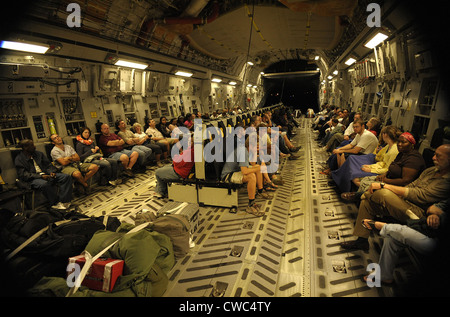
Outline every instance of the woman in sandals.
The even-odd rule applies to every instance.
[[[279,162],[275,161],[277,153],[280,153],[280,150],[275,148],[275,152],[274,155],[271,155],[272,145],[270,133],[270,129],[268,129],[268,125],[264,123],[260,123],[257,128],[258,138],[255,145],[250,143],[250,138],[247,138],[245,145],[249,152],[250,157],[254,152],[256,157],[257,158],[255,162],[250,162],[251,165],[260,165],[261,172],[263,176],[264,190],[269,191],[274,191],[279,187],[272,182],[265,160],[268,159],[267,163],[268,163],[274,168],[278,169]],[[262,143],[262,149],[263,157],[260,156],[260,140]],[[273,173],[274,169],[270,172]]]
[[[227,157],[221,173],[221,180],[239,184],[247,184],[247,187],[249,202],[246,208],[246,212],[259,217],[264,216],[264,211],[260,210],[261,205],[254,203],[257,195],[264,199],[272,199],[272,197],[263,191],[263,176],[261,172],[261,166],[256,164],[254,165],[250,165],[248,148],[244,147],[245,141],[245,132],[242,123],[236,125],[236,142],[234,142],[234,150]]]

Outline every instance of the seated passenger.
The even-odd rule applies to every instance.
[[[358,249],[362,249],[366,250],[369,248],[368,239],[370,231],[362,226],[362,220],[367,219],[372,219],[377,215],[390,216],[404,224],[409,218],[421,218],[425,216],[425,210],[432,204],[448,198],[448,194],[450,190],[450,145],[446,144],[438,147],[433,158],[435,166],[427,169],[422,172],[418,179],[411,183],[403,187],[382,183],[372,183],[365,194],[365,198],[361,202],[353,234],[358,237],[357,240],[341,243],[342,247],[349,250]]]
[[[356,134],[355,139],[351,143],[344,146],[340,148],[333,150],[333,154],[328,161],[328,162],[330,168],[321,173],[329,175],[331,171],[336,169],[340,167],[345,161],[348,156],[351,155],[369,154],[373,152],[376,148],[378,144],[378,139],[374,134],[369,131],[365,129],[365,126],[362,120],[357,120],[359,121],[354,122],[353,127]]]
[[[120,160],[122,164],[124,169],[123,173],[129,177],[134,177],[134,173],[132,171],[133,166],[135,165],[139,157],[138,152],[129,150],[123,148],[125,141],[114,133],[110,133],[110,128],[108,124],[102,124],[101,129],[102,134],[99,138],[99,146],[103,153],[105,157],[111,158],[116,160]]]
[[[365,172],[379,175],[387,172],[390,165],[395,159],[398,154],[398,139],[402,132],[397,127],[390,125],[381,130],[380,135],[381,140],[380,145],[376,151],[379,150],[375,157],[375,164],[363,165],[360,169]],[[360,177],[352,179],[353,182],[358,188],[360,184]],[[385,146],[381,148],[381,144],[385,144]]]
[[[141,167],[145,167],[149,163],[152,153],[152,149],[148,147],[142,145],[143,141],[139,137],[135,137],[134,133],[128,129],[127,130],[127,125],[124,120],[120,120],[117,125],[117,128],[120,130],[117,135],[124,140],[125,143],[123,147],[132,151],[136,151],[139,154],[138,163]]]
[[[172,133],[174,129],[178,127],[177,124],[178,121],[177,118],[173,118],[169,121],[168,128],[170,132],[170,136],[172,136]]]
[[[287,134],[282,132],[281,130],[281,126],[277,126],[271,122],[271,115],[272,115],[270,111],[266,111],[266,112],[261,118],[262,123],[263,123],[267,124],[268,128],[268,132],[270,135],[272,131],[271,127],[276,127],[279,129],[278,132],[280,134],[279,143],[279,149],[281,153],[288,155],[291,153],[297,152],[301,149],[301,145],[296,147],[292,144],[287,136]],[[291,159],[296,156],[289,156]]]
[[[142,131],[142,127],[140,123],[137,122],[133,124],[134,134],[135,137],[139,138],[139,139],[138,143],[151,149],[153,151],[151,152],[155,154],[155,160],[158,167],[162,167],[163,165],[161,162],[161,156],[164,152],[164,157],[167,158],[167,150],[165,146],[162,146],[158,144],[153,143],[149,136],[144,132]],[[149,118],[148,123],[150,120]]]
[[[324,112],[320,114],[318,113],[316,119],[315,117],[314,122],[311,127],[312,127],[315,133],[317,133],[318,138],[322,138],[318,136],[321,134],[321,129],[326,129],[330,124],[330,120],[335,116],[338,114],[339,108],[335,106],[329,106],[327,110]]]
[[[105,177],[100,178],[100,185],[105,185],[108,183],[114,186],[119,184],[123,181],[118,177],[119,173],[118,160],[113,159],[109,158],[104,158],[99,147],[95,145],[94,141],[91,137],[91,130],[86,127],[81,129],[81,134],[76,137],[76,144],[75,149],[80,158],[80,161],[86,163],[92,163],[98,165],[101,169]]]
[[[326,130],[326,133],[324,137],[320,143],[321,146],[325,146],[334,134],[341,133],[343,132],[345,128],[342,123],[340,123],[338,118],[336,116],[331,119],[331,126],[327,132]]]
[[[237,127],[236,133],[238,141],[233,151],[229,153],[221,173],[221,180],[240,184],[247,183],[247,188],[249,201],[246,212],[259,217],[264,215],[264,211],[259,210],[261,206],[255,203],[256,195],[264,199],[272,199],[272,197],[263,191],[263,177],[260,169],[260,165],[250,165],[249,160],[249,154],[248,149],[243,146],[245,138],[245,132],[242,123],[236,125]]]
[[[177,122],[176,126],[181,127],[185,127],[184,123],[185,121],[185,117],[181,115],[177,118]]]
[[[168,126],[171,130],[171,137],[174,138],[179,138],[179,136],[183,135],[182,129],[185,128],[183,122],[182,124],[182,120],[179,119],[183,118],[180,115],[180,117],[172,119],[172,123]]]
[[[383,244],[378,262],[379,266],[379,276],[382,283],[391,284],[394,282],[393,275],[396,264],[402,250],[408,247],[423,255],[430,255],[436,248],[438,242],[447,228],[448,222],[448,213],[450,210],[450,200],[448,199],[431,205],[427,210],[426,217],[416,220],[411,220],[405,225],[375,221],[368,219],[363,220],[364,226],[370,230],[379,230],[382,237],[384,237]],[[367,281],[368,275],[363,278]]]
[[[221,118],[225,118],[228,117],[228,110],[225,108],[224,108],[220,116]]]
[[[288,138],[292,138],[293,134],[294,136],[293,130],[293,126],[289,121],[287,115],[286,109],[276,109],[273,114],[272,120],[277,126],[281,126],[281,130],[282,130],[287,133]]]
[[[341,118],[342,110],[341,112],[339,108],[337,109],[336,109],[331,117],[327,118],[326,122],[318,129],[319,133],[316,139],[314,140],[318,141],[323,142],[326,135],[326,132],[329,131],[332,126],[332,122],[333,118],[337,118],[339,122],[339,118]]]
[[[386,145],[376,155],[372,153],[364,155],[351,155],[339,169],[333,171],[331,175],[339,190],[343,192],[350,192],[352,180],[359,188],[359,178],[366,176],[371,176],[384,173],[387,171],[390,164],[396,157],[398,153],[397,145],[397,141],[400,131],[394,126],[387,126],[382,130],[381,137]]]
[[[183,124],[184,126],[190,130],[192,130],[194,127],[194,122],[195,116],[196,115],[190,113],[186,114]]]
[[[379,134],[381,129],[381,121],[376,117],[371,117],[373,118],[369,119],[366,125],[367,129],[368,130],[373,133],[377,138]]]
[[[168,138],[164,137],[162,133],[156,128],[156,123],[152,118],[149,122],[149,127],[145,132],[146,134],[150,136],[151,140],[158,144],[164,145],[166,149],[165,153],[166,157],[164,158],[167,158],[167,153],[170,152],[170,149],[172,145],[178,142],[178,139],[174,138]]]
[[[166,117],[162,116],[164,117],[161,117],[158,124],[156,124],[156,129],[162,134],[164,138],[171,138],[171,131],[172,131],[169,127],[169,123]]]
[[[349,126],[350,122],[350,114],[348,110],[349,109],[343,109],[342,112],[342,116],[339,120],[339,122],[343,125],[343,129],[344,129]]]
[[[72,197],[73,184],[72,177],[69,175],[57,172],[57,169],[53,166],[44,153],[37,151],[33,141],[28,139],[23,139],[18,145],[22,150],[15,159],[15,166],[17,171],[18,179],[30,185],[31,189],[37,189],[41,190],[52,208],[64,210],[69,208]],[[54,186],[55,185],[59,185],[59,193]]]
[[[262,120],[261,116],[257,115],[253,115],[252,117],[251,115],[249,127],[256,131],[256,128],[261,124]]]
[[[174,146],[179,148],[179,154],[173,155],[173,161],[172,165],[167,165],[161,168],[158,168],[155,173],[156,183],[155,191],[157,195],[164,197],[168,197],[168,190],[167,185],[170,181],[177,180],[188,177],[195,163],[194,158],[194,146],[193,139],[191,136],[187,144],[187,149],[183,149],[183,148],[179,142]]]
[[[341,133],[337,133],[335,134],[329,139],[324,148],[325,151],[331,152],[337,147],[346,145],[347,144],[342,144],[344,141],[349,143],[350,141],[351,143],[352,138],[350,137],[354,132],[353,126],[354,122],[361,119],[361,114],[359,113],[353,113],[355,114],[349,116],[350,119],[353,115],[353,120],[348,126],[345,130],[343,134]]]
[[[325,104],[323,105],[322,106],[322,110],[314,114],[314,111],[308,111],[310,110],[309,108],[307,112],[311,114],[310,118],[315,117],[315,118],[312,125],[310,126],[315,130],[317,130],[319,126],[320,124],[320,126],[325,122],[327,117],[328,117],[330,111],[332,110],[330,105]],[[333,105],[333,109],[334,111],[334,107]]]
[[[79,187],[79,192],[87,194],[90,192],[90,188],[87,182],[98,171],[99,167],[98,165],[89,163],[80,163],[80,157],[72,147],[68,145],[65,145],[61,137],[56,134],[50,135],[50,139],[54,146],[51,152],[51,156],[54,161],[55,166],[63,173],[67,174],[73,177],[82,187]]]
[[[360,199],[361,195],[367,190],[371,183],[376,181],[399,186],[405,186],[415,180],[425,168],[425,161],[421,154],[414,148],[416,142],[413,136],[409,133],[406,132],[401,134],[397,143],[398,154],[394,160],[389,166],[387,172],[376,176],[366,176],[361,179],[357,192],[346,192],[341,194],[341,198],[348,201],[356,201]]]
[[[275,161],[277,153],[271,153],[272,147],[272,142],[271,138],[267,132],[264,128],[268,128],[266,123],[261,123],[258,127],[258,139],[254,145],[255,142],[250,142],[251,138],[249,136],[245,142],[245,145],[248,150],[249,154],[249,163],[253,166],[260,165],[260,172],[263,177],[264,186],[264,190],[269,191],[274,191],[279,187],[273,183],[269,175],[269,174],[274,174],[277,170],[279,165],[279,161]],[[266,163],[270,166],[271,170],[269,171],[267,167]],[[278,152],[276,148],[275,147],[275,152]],[[262,158],[260,154],[263,154]],[[256,157],[256,160],[253,158]],[[278,135],[274,136],[277,137]]]

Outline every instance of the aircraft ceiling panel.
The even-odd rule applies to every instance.
[[[278,8],[257,6],[255,9],[250,54],[255,55],[262,51],[266,51],[294,49],[304,49],[306,43],[306,48],[325,49],[332,43],[335,37],[336,29],[335,17],[325,17],[312,14],[309,20],[309,33],[307,32],[308,14],[304,12],[295,12],[285,8]],[[221,16],[216,20],[193,31],[190,36],[195,43],[214,55],[229,58],[248,53],[247,52],[249,42],[250,22],[248,15],[250,8],[242,7]],[[285,32],[282,30],[290,30]]]

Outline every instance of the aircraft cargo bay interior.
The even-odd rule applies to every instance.
[[[448,217],[450,185],[450,120],[446,55],[438,43],[446,28],[437,29],[444,14],[432,3],[423,8],[400,1],[323,1],[257,0],[251,1],[167,0],[55,1],[41,0],[15,2],[13,9],[21,14],[2,13],[0,47],[0,234],[2,259],[0,281],[1,297],[148,297],[174,300],[172,310],[189,311],[189,306],[177,305],[179,300],[204,298],[257,299],[350,298],[448,297]],[[252,310],[274,312],[275,308],[263,305]]]

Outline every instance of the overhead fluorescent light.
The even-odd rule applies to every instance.
[[[0,47],[4,49],[8,49],[12,50],[23,51],[33,53],[37,53],[42,54],[46,53],[49,48],[49,46],[33,44],[23,43],[24,42],[5,41],[1,41]]]
[[[229,85],[233,85],[233,86],[237,84],[236,82],[232,81],[231,82],[230,80]]]
[[[252,87],[253,85],[252,84],[248,84],[247,87]]]
[[[320,56],[315,56],[315,60],[319,60]]]
[[[150,65],[146,64],[140,63],[123,60],[120,60],[120,59],[113,65],[126,67],[133,68],[141,69],[145,69]]]
[[[345,63],[345,64],[349,66],[356,62],[356,59],[350,57]]]
[[[175,75],[180,76],[186,77],[190,77],[193,76],[193,73],[185,71],[176,71]]]
[[[251,66],[255,65],[254,64],[253,62],[249,61],[246,63]]]
[[[381,43],[386,39],[388,38],[388,36],[382,33],[378,33],[368,41],[364,46],[370,49],[372,49],[374,48]]]
[[[333,75],[337,75],[338,73],[338,71],[336,69],[333,73]]]
[[[210,81],[218,83],[222,82],[222,79],[218,78],[212,78],[212,80]]]
[[[334,77],[330,75],[331,76],[326,77],[330,80]]]

